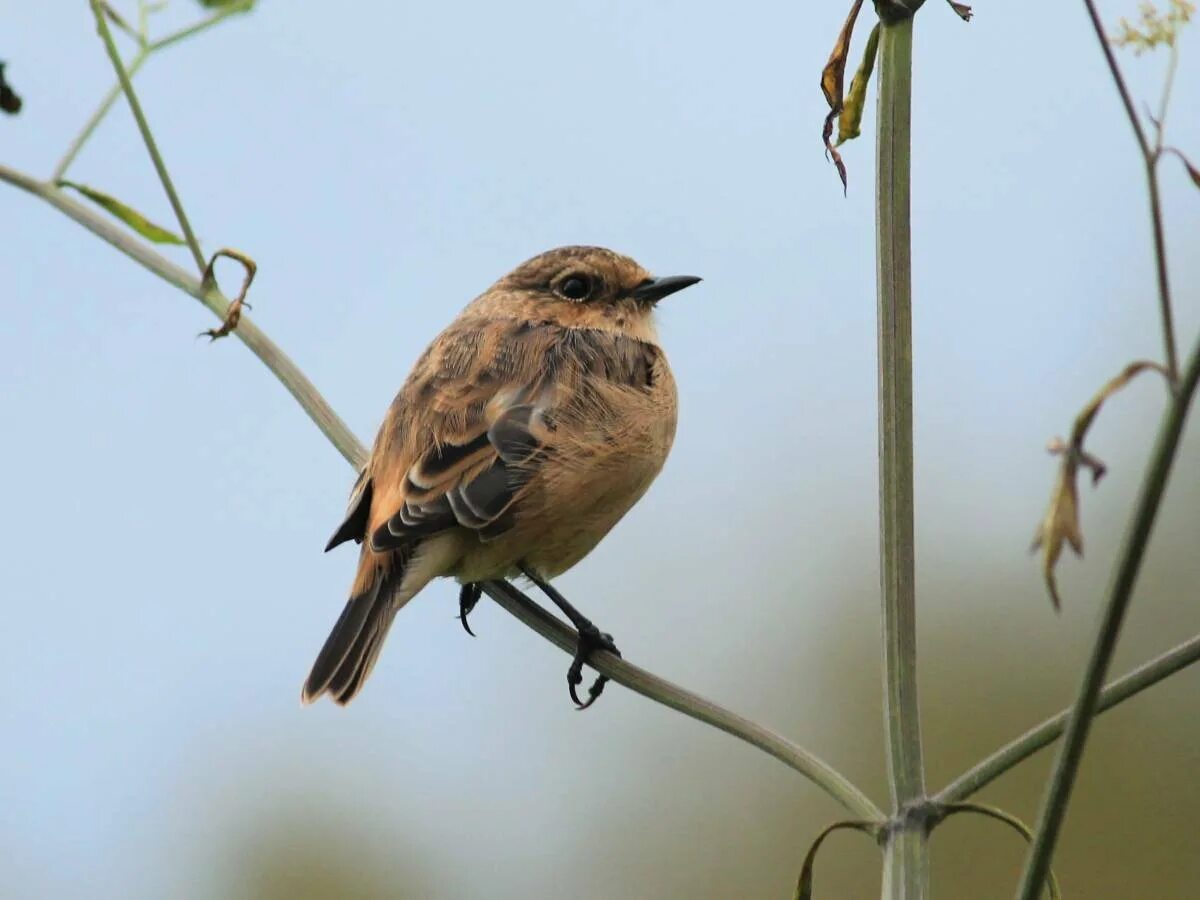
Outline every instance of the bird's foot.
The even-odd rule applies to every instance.
[[[475,636],[468,623],[468,617],[482,596],[482,587],[476,583],[468,583],[461,586],[459,598],[459,606],[460,612],[458,617],[463,627],[470,636]]]
[[[599,674],[588,690],[588,698],[585,702],[580,700],[577,690],[583,679],[583,667],[595,651],[604,650],[620,658],[621,654],[610,634],[602,632],[587,619],[583,619],[577,624],[578,640],[576,652],[567,675],[569,693],[578,710],[582,711],[590,707],[602,693],[609,679],[606,675]]]

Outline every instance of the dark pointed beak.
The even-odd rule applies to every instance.
[[[655,303],[667,296],[691,286],[701,281],[701,277],[691,276],[668,276],[649,280],[643,283],[633,290],[632,297],[645,302]]]

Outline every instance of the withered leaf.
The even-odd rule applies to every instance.
[[[12,88],[5,79],[4,72],[6,63],[0,61],[0,110],[10,115],[14,115],[20,112],[23,104],[21,98]]]
[[[1093,423],[1095,418],[1104,402],[1114,394],[1123,388],[1138,375],[1147,370],[1156,371],[1165,377],[1170,378],[1164,367],[1155,362],[1142,360],[1133,362],[1103,386],[1081,411],[1075,421],[1072,432],[1071,445],[1081,449],[1084,436]]]
[[[257,266],[254,260],[247,255],[231,248],[223,248],[214,253],[207,265],[202,280],[202,285],[207,288],[216,286],[214,267],[216,260],[221,257],[229,258],[241,263],[245,272],[240,291],[228,308],[221,325],[214,329],[207,329],[197,336],[208,336],[211,342],[227,336],[235,330],[239,324],[243,308],[251,308],[249,303],[245,302],[245,297],[257,271]]]
[[[1056,439],[1048,448],[1051,453],[1060,454],[1062,458],[1045,515],[1036,530],[1031,550],[1042,549],[1042,573],[1055,610],[1061,610],[1061,600],[1057,586],[1055,569],[1065,543],[1069,544],[1077,556],[1081,556],[1083,551],[1083,539],[1079,521],[1079,508],[1077,482],[1079,456],[1071,452],[1067,445]]]
[[[948,804],[938,811],[939,822],[952,815],[964,813],[972,813],[988,817],[1006,824],[1024,838],[1031,845],[1034,839],[1031,829],[1018,817],[1000,808],[976,802],[957,802]],[[1050,900],[1061,900],[1061,890],[1055,875],[1051,869],[1046,884]]]
[[[1196,187],[1200,188],[1200,171],[1182,152],[1175,148],[1165,148],[1165,152],[1173,153],[1183,164],[1190,178]]]
[[[848,187],[846,168],[840,154],[831,141],[834,121],[842,111],[844,92],[844,77],[853,29],[862,4],[862,0],[854,0],[849,13],[839,33],[833,49],[821,75],[820,85],[829,109],[822,128],[822,137],[828,158],[832,159],[838,172],[845,193]]]
[[[865,104],[866,92],[876,59],[880,27],[878,23],[873,27],[866,44],[861,64],[853,77],[838,122],[838,134],[837,145],[858,137],[861,132],[861,122]]]
[[[184,241],[181,237],[149,220],[141,213],[110,195],[81,184],[66,180],[61,180],[56,184],[61,188],[70,188],[78,192],[97,204],[122,221],[139,234],[155,243],[183,245]]]
[[[794,896],[795,900],[812,900],[813,892],[813,870],[817,852],[825,839],[834,832],[843,829],[851,829],[859,831],[878,841],[882,826],[874,822],[857,820],[845,820],[836,822],[824,829],[813,842],[805,856]]]
[[[957,15],[965,21],[969,22],[973,15],[973,11],[971,7],[965,4],[957,2],[954,0],[948,0],[950,6]]]
[[[1031,550],[1042,549],[1042,573],[1055,610],[1062,608],[1056,581],[1056,568],[1065,542],[1080,557],[1083,552],[1083,538],[1080,524],[1077,480],[1080,466],[1087,468],[1092,474],[1093,486],[1100,481],[1106,470],[1102,462],[1083,449],[1084,439],[1105,401],[1144,371],[1156,371],[1167,377],[1165,369],[1159,364],[1148,361],[1137,361],[1129,365],[1102,387],[1076,417],[1069,442],[1054,439],[1048,447],[1049,452],[1062,457],[1046,511],[1037,528]]]

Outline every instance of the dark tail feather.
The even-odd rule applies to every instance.
[[[356,695],[373,666],[396,611],[392,604],[395,582],[395,576],[378,578],[371,589],[350,599],[322,648],[302,689],[302,701],[307,705],[328,691],[337,703],[345,705]]]

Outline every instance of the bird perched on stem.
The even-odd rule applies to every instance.
[[[595,699],[604,683],[599,678],[585,704],[577,696],[584,660],[597,648],[616,652],[615,644],[546,582],[584,558],[645,492],[662,467],[674,439],[677,403],[675,384],[651,316],[658,301],[701,280],[690,275],[656,278],[631,259],[600,247],[562,247],[526,261],[469,304],[423,353],[388,411],[351,498],[347,515],[325,549],[353,539],[363,545],[348,602],[319,654],[301,694],[306,704],[328,692],[339,705],[351,701],[370,674],[396,613],[435,577],[448,576],[459,580],[462,622],[480,596],[479,583],[526,574],[563,610],[579,633],[579,645],[567,679],[572,698],[583,709]]]

